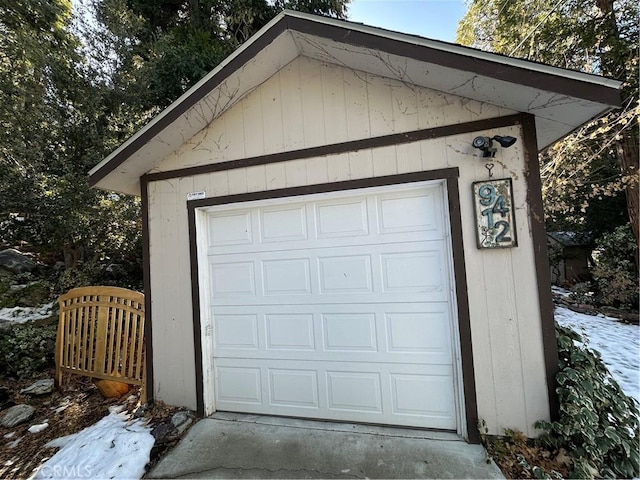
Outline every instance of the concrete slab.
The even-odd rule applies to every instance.
[[[147,478],[383,478],[504,478],[497,466],[488,459],[482,446],[468,444],[452,434],[408,429],[303,420],[252,415],[220,414],[198,421],[175,448],[148,474]]]

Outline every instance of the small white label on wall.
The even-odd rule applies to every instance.
[[[201,191],[197,192],[192,192],[187,194],[187,201],[195,200],[204,199],[206,195],[205,191]]]

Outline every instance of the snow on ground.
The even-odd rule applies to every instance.
[[[149,427],[142,424],[141,420],[131,420],[129,414],[121,411],[123,407],[110,407],[110,414],[91,426],[75,434],[55,439],[48,443],[47,447],[62,447],[59,451],[39,468],[33,479],[93,478],[106,479],[140,479],[145,472],[145,467],[150,459],[150,452],[155,442]]]
[[[555,319],[559,325],[571,328],[588,339],[588,347],[599,352],[613,377],[619,384],[625,393],[640,402],[640,326],[625,324],[612,318],[601,315],[594,316],[575,312],[567,308],[558,306],[555,310]]]
[[[17,323],[24,323],[31,320],[36,320],[51,317],[54,303],[47,304],[37,307],[24,307],[0,308],[0,322],[5,321]]]
[[[551,285],[551,289],[553,293],[565,298],[569,297],[571,295],[571,291],[555,285]]]

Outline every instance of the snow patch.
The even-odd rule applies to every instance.
[[[59,451],[39,468],[33,479],[85,478],[140,479],[145,472],[145,467],[150,459],[150,452],[155,440],[148,426],[143,425],[141,420],[131,420],[131,415],[125,412],[121,412],[122,408],[110,408],[110,414],[91,426],[75,434],[55,439],[48,443],[46,447],[62,447]]]
[[[16,323],[24,323],[31,320],[37,320],[51,317],[55,303],[51,303],[37,307],[22,307],[0,308],[0,321],[6,321]]]
[[[618,383],[626,395],[630,396],[640,403],[640,326],[621,323],[613,318],[601,315],[595,316],[575,312],[567,308],[558,306],[555,310],[555,321],[562,326],[569,327],[579,333],[588,340],[588,347],[599,352],[611,375]]]
[[[46,429],[49,425],[46,421],[44,423],[40,424],[36,424],[30,427],[29,426],[28,432],[33,433],[38,433]]]

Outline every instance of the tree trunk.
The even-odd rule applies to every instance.
[[[634,135],[636,127],[635,126],[623,134],[622,138],[616,142],[617,153],[621,163],[622,175],[628,175],[633,177],[627,185],[626,189],[627,207],[629,218],[637,244],[639,244],[639,217],[640,203],[638,183],[640,179],[640,166],[638,142],[637,135]],[[636,249],[636,267],[638,267],[638,254],[640,249]]]

